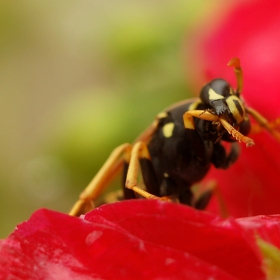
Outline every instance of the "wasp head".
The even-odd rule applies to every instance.
[[[246,115],[244,104],[238,92],[235,92],[233,88],[229,84],[229,83],[222,79],[214,79],[209,83],[204,86],[201,91],[200,97],[202,102],[205,106],[208,111],[215,115],[222,117],[230,123],[231,125],[236,126],[238,125],[245,119]]]

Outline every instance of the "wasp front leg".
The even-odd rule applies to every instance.
[[[218,143],[214,144],[213,154],[211,160],[215,167],[221,169],[227,169],[238,159],[240,152],[240,147],[237,142],[233,142],[232,144],[231,142],[231,148],[228,154],[227,154],[226,150],[221,143]]]
[[[184,124],[185,128],[190,129],[195,129],[194,124],[193,117],[199,118],[204,120],[221,123],[226,130],[227,130],[229,134],[233,136],[236,140],[240,142],[244,142],[247,146],[251,146],[254,145],[254,141],[250,138],[245,136],[241,133],[238,131],[224,119],[223,118],[204,110],[191,110],[186,112],[183,116]]]

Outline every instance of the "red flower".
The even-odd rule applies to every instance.
[[[186,206],[152,200],[135,200],[105,205],[79,218],[47,210],[40,210],[34,213],[30,220],[19,225],[11,235],[0,243],[0,276],[4,279],[175,279],[262,279],[279,275],[280,243],[280,215],[254,217],[224,220],[206,212],[198,211]],[[221,76],[235,84],[232,70],[225,73],[225,65],[231,57],[237,56],[241,59],[245,77],[244,96],[248,103],[270,119],[280,116],[278,90],[280,86],[278,59],[280,55],[278,32],[280,25],[280,4],[275,0],[245,2],[230,13],[221,27],[202,43],[200,54],[204,57],[203,66],[209,78]],[[239,161],[226,171],[212,170],[208,178],[216,178],[231,214],[237,216],[244,216],[254,214],[280,213],[278,184],[279,162],[280,156],[278,143],[266,133],[252,135],[256,143],[256,147],[248,148],[243,147]],[[208,208],[214,210],[214,203]]]
[[[199,39],[197,54],[206,75],[209,79],[220,77],[230,81],[233,86],[237,84],[232,69],[226,69],[227,62],[233,57],[239,57],[244,71],[244,89],[242,94],[248,105],[256,109],[270,121],[280,117],[280,96],[279,92],[280,86],[280,39],[279,35],[280,25],[280,2],[272,0],[243,1],[227,14],[224,19],[215,30]],[[280,160],[280,145],[266,131],[259,134],[251,134],[250,137],[254,139],[256,144],[254,147],[246,148],[243,144],[239,160],[228,171],[214,170],[209,174],[208,179],[216,179],[227,204],[230,214],[236,216],[242,216],[280,213],[280,190],[279,186]],[[214,201],[208,209],[214,211]]]
[[[262,239],[280,247],[280,231],[279,226],[280,216],[263,217],[235,220],[223,220],[201,211],[197,211],[189,207],[176,204],[151,200],[132,200],[102,206],[80,218],[73,217],[49,210],[40,210],[34,213],[30,220],[19,225],[11,236],[1,243],[0,256],[0,271],[1,279],[150,279],[160,278],[169,279],[265,279],[264,274],[261,268],[262,264],[260,252],[256,245],[256,234]]]

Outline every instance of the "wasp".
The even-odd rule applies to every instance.
[[[256,121],[256,125],[265,129],[280,141],[280,134],[276,129],[275,122],[268,122],[262,115],[252,108],[248,108],[241,97],[243,85],[243,72],[238,58],[232,58],[227,65],[233,67],[237,81],[236,90],[224,79],[217,78],[204,85],[201,90],[199,98],[188,99],[175,104],[166,109],[157,115],[153,123],[135,140],[133,144],[125,143],[114,149],[110,156],[90,183],[80,195],[79,199],[68,214],[77,216],[94,208],[93,202],[100,195],[111,179],[123,169],[123,199],[134,199],[140,196],[149,199],[169,200],[192,206],[198,209],[204,209],[210,200],[213,192],[212,188],[207,189],[198,196],[194,196],[192,186],[203,179],[213,164],[217,168],[227,169],[237,160],[240,150],[238,142],[242,142],[249,146],[254,145],[254,141],[247,136],[251,130],[249,115]],[[138,183],[140,168],[145,188]],[[226,141],[230,147],[226,149],[225,145]]]

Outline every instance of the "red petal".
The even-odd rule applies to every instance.
[[[176,204],[167,203],[135,201],[112,205],[112,211],[108,211],[109,204],[100,208],[98,213],[94,211],[86,215],[86,219],[93,221],[96,219],[96,215],[101,216],[108,220],[118,224],[141,239],[187,252],[200,259],[213,264],[219,267],[240,279],[249,279],[246,277],[252,277],[256,280],[261,275],[259,259],[256,254],[248,244],[248,239],[245,240],[239,226],[234,222],[229,222],[231,227],[225,227],[220,224],[220,220],[215,217],[204,212],[197,211],[192,208]],[[255,242],[253,234],[250,242]],[[247,267],[253,268],[249,273]]]
[[[230,220],[226,222],[208,214],[180,205],[150,200],[137,200],[105,205],[89,213],[83,218],[77,218],[47,210],[39,210],[26,222],[18,226],[14,233],[2,243],[0,258],[0,276],[5,277],[12,275],[21,279],[33,278],[40,279],[73,279],[83,277],[82,279],[100,278],[105,279],[134,279],[137,274],[137,279],[148,279],[159,277],[170,279],[204,279],[208,277],[219,279],[264,279],[258,253],[253,245],[255,241],[254,235],[248,230],[244,231],[238,223]]]
[[[236,221],[241,227],[247,231],[256,232],[258,233],[259,237],[260,237],[264,240],[280,248],[280,215],[274,215],[268,216],[260,215],[262,216],[258,216],[243,218],[236,219]]]

